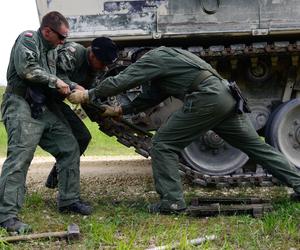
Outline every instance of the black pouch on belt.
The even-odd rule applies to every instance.
[[[251,113],[251,110],[247,102],[247,99],[242,95],[241,91],[236,83],[237,82],[229,82],[229,88],[231,92],[232,95],[236,101],[236,111],[238,114],[247,113]]]
[[[31,111],[31,117],[35,119],[44,112],[45,109],[46,97],[40,89],[31,87],[28,87],[27,90],[25,100],[29,103]]]

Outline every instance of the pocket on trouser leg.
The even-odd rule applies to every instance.
[[[79,174],[80,176],[79,170],[73,169],[69,169],[68,172],[68,177],[67,181],[68,189],[70,191],[72,190],[74,193],[74,195],[78,193],[79,191],[80,179]]]
[[[3,181],[0,182],[0,202],[3,203],[3,201],[5,189],[6,179],[8,178],[4,178]]]
[[[24,201],[24,187],[20,186],[20,184],[22,180],[16,177],[7,177],[2,186],[0,191],[1,195],[0,199],[3,206],[6,211],[10,211],[11,213],[14,209],[16,213],[22,206]]]
[[[203,114],[208,114],[214,111],[216,103],[215,104],[214,99],[218,97],[217,96],[213,94],[201,94],[198,92],[192,92],[191,94],[187,94],[185,97],[184,102],[182,108],[182,112],[185,113],[193,113],[197,114],[198,113]]]
[[[19,148],[21,146],[26,147],[31,147],[37,145],[40,139],[42,133],[43,127],[38,123],[33,122],[25,120],[15,119],[9,117],[4,121],[8,136],[8,144],[11,145],[18,145]]]
[[[59,171],[58,179],[59,181],[59,189],[60,193],[59,195],[59,199],[64,200],[70,200],[75,199],[79,197],[80,183],[79,170],[73,169],[67,169],[65,170]]]
[[[39,141],[42,134],[43,127],[40,126],[40,124],[38,124],[31,122],[25,121],[21,121],[21,126],[20,124],[21,131],[20,138],[20,142],[24,144],[24,146],[28,146],[37,145]]]
[[[9,117],[3,121],[5,122],[4,123],[6,130],[8,138],[8,145],[12,145],[19,144],[21,136],[21,129],[19,120],[15,120]]]
[[[20,209],[21,209],[22,205],[23,206],[25,194],[25,187],[20,187],[19,189],[18,187],[17,194],[17,208]]]

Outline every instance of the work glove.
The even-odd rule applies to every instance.
[[[101,108],[105,111],[100,115],[103,117],[121,117],[122,115],[122,107],[120,106],[113,106],[105,105],[101,105]]]
[[[75,104],[88,103],[89,99],[88,90],[84,90],[84,91],[76,89],[75,90],[74,89],[70,95],[69,95],[67,99],[72,103]]]
[[[75,89],[82,91],[86,90],[85,89],[84,87],[78,84],[75,86]]]

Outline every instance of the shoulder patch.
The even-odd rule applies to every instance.
[[[76,48],[72,46],[69,46],[67,49],[72,53],[74,53],[76,50]]]
[[[27,32],[23,35],[27,37],[32,37],[33,35],[33,33],[29,32]]]

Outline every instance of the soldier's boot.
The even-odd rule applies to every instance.
[[[67,206],[59,207],[59,212],[64,213],[76,213],[84,215],[90,215],[92,212],[92,207],[85,202],[81,201],[77,201]]]
[[[185,213],[186,209],[186,206],[179,206],[178,204],[174,203],[167,206],[162,204],[161,202],[157,203],[156,203],[148,205],[148,211],[149,213],[158,214],[158,213],[163,214],[181,214]]]
[[[49,174],[45,183],[45,186],[48,188],[52,189],[57,188],[58,184],[58,179],[56,165],[55,163]]]
[[[1,223],[0,222],[0,227],[1,227],[5,229],[9,232],[15,232],[19,234],[25,234],[31,232],[32,232],[32,230],[31,226],[22,222],[17,218],[11,218],[7,220]]]

